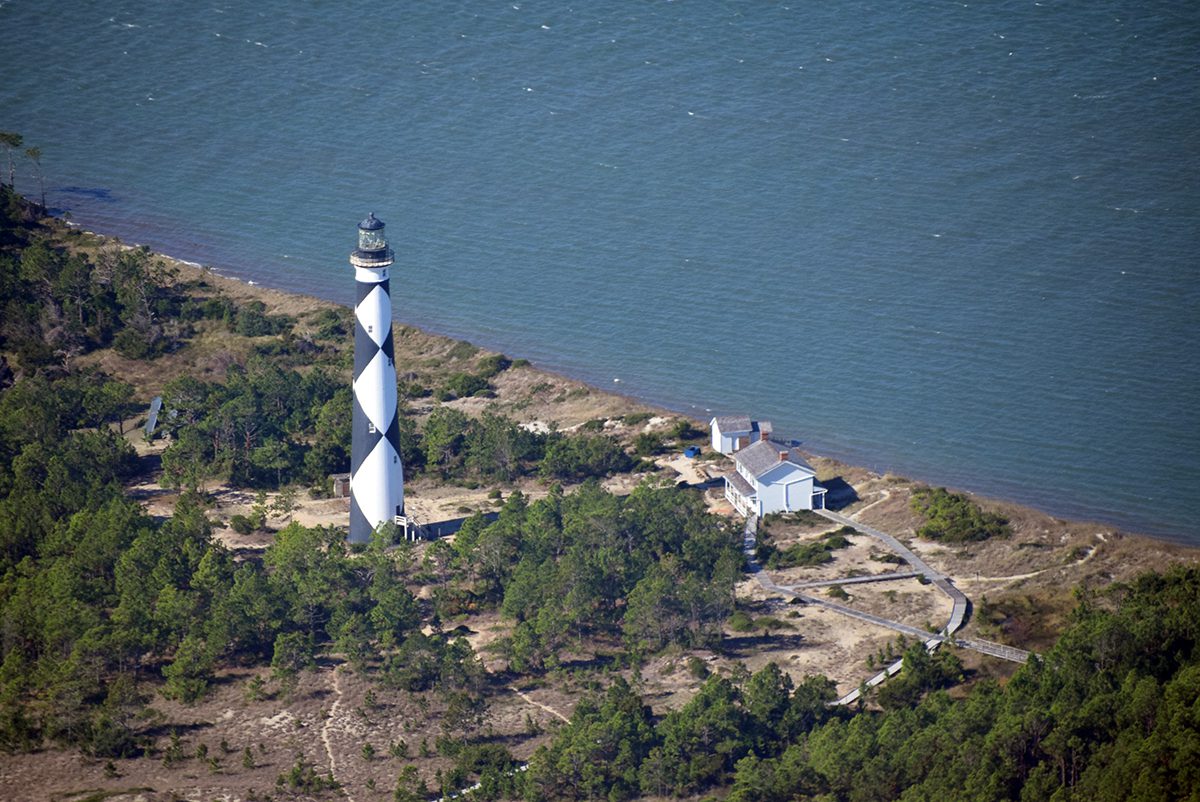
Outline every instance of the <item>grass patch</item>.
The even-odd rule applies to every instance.
[[[456,341],[451,347],[447,354],[447,358],[453,360],[468,360],[473,358],[479,353],[480,349],[476,346],[466,341]]]

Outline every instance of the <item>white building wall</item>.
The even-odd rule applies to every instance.
[[[722,454],[731,455],[739,449],[739,441],[744,440],[743,447],[752,444],[754,440],[752,430],[743,430],[721,431],[716,424],[715,418],[710,421],[710,441],[712,449]]]
[[[807,478],[787,485],[786,492],[788,511],[812,509],[813,477]]]
[[[787,512],[812,509],[812,495],[814,478],[797,469],[787,471],[771,471],[759,479],[747,476],[748,480],[756,490],[758,502],[758,515],[764,515],[776,512]]]
[[[768,484],[758,484],[757,491],[761,515],[765,515],[773,512],[788,511],[786,485],[774,483]]]

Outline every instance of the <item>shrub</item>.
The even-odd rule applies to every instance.
[[[477,370],[480,376],[486,379],[492,378],[510,367],[513,363],[509,358],[502,354],[494,354],[481,358],[477,364]]]
[[[481,350],[476,346],[466,341],[456,341],[447,354],[448,358],[454,360],[464,360],[472,358]]]
[[[237,334],[250,337],[274,335],[290,330],[295,321],[291,318],[283,315],[266,315],[266,305],[260,301],[252,301],[243,307],[239,308],[233,320],[233,329]]]
[[[660,453],[663,448],[663,443],[660,437],[656,433],[650,432],[644,432],[635,437],[633,443],[634,452],[640,456],[651,456]]]
[[[850,546],[851,542],[842,534],[836,532],[825,536],[822,545],[828,550],[834,550],[844,548]]]
[[[113,346],[118,353],[125,358],[139,360],[152,358],[160,353],[145,335],[132,328],[127,328],[122,330],[114,337]]]
[[[679,440],[688,440],[699,436],[704,433],[693,427],[691,421],[684,418],[677,418],[673,422],[667,432],[668,437]]]
[[[311,323],[316,329],[316,338],[325,340],[338,339],[346,337],[347,331],[343,323],[342,316],[338,311],[326,308],[319,311],[311,318]]]
[[[633,464],[633,460],[614,439],[601,435],[578,435],[570,437],[560,436],[548,442],[540,470],[541,475],[545,478],[554,478],[567,480],[606,476],[610,474],[629,470]]]
[[[737,610],[732,614],[728,620],[728,625],[729,629],[735,632],[748,632],[753,628],[754,624],[752,617],[742,610]]]
[[[236,514],[230,517],[229,523],[230,527],[238,534],[247,535],[251,534],[255,529],[255,523],[249,517],[240,514]]]
[[[951,493],[944,488],[921,488],[914,491],[911,501],[912,509],[925,517],[926,523],[917,530],[917,535],[927,539],[953,543],[960,543],[985,540],[995,536],[1005,538],[1012,534],[1006,518],[996,513],[983,511],[977,504],[962,494]]]
[[[438,394],[438,400],[445,401],[472,396],[491,389],[487,379],[482,376],[459,372],[453,374],[448,378]]]

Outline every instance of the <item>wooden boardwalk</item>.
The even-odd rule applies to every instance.
[[[786,586],[778,585],[763,569],[754,556],[757,534],[757,515],[747,518],[743,536],[743,546],[750,572],[763,588],[773,593],[795,599],[873,624],[916,637],[931,651],[944,642],[1014,662],[1025,663],[1032,654],[1028,651],[975,638],[954,638],[953,634],[964,625],[970,600],[954,585],[949,577],[935,570],[896,538],[838,513],[826,510],[813,510],[833,522],[874,538],[904,559],[910,566],[911,571],[822,581]],[[946,625],[936,634],[920,628],[800,592],[801,589],[875,581],[886,581],[921,576],[952,600],[952,610]],[[863,688],[875,687],[901,670],[903,660],[898,660],[834,703],[844,705],[858,701]]]

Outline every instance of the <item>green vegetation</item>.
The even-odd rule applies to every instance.
[[[187,303],[184,294],[172,286],[173,273],[144,250],[105,251],[93,264],[80,255],[67,253],[31,237],[29,230],[10,223],[4,233],[18,240],[19,250],[0,255],[0,298],[4,299],[0,327],[0,349],[13,355],[22,371],[30,373],[46,367],[62,364],[97,349],[112,346],[121,354],[132,359],[150,359],[179,347],[191,333],[191,324],[200,318],[203,310]]]
[[[1200,724],[1195,712],[1200,693],[1200,656],[1196,629],[1200,616],[1200,568],[1176,568],[1165,575],[1151,574],[1099,596],[1083,594],[1071,627],[1044,659],[1031,661],[1003,688],[991,681],[978,682],[963,698],[953,700],[942,689],[962,679],[962,666],[951,651],[928,654],[919,642],[905,650],[903,673],[879,688],[877,699],[883,710],[853,713],[826,707],[833,689],[824,678],[810,678],[797,687],[772,663],[740,684],[712,676],[688,705],[655,721],[643,700],[620,679],[602,696],[581,702],[567,727],[531,760],[525,799],[630,799],[643,795],[694,795],[731,783],[730,801],[947,799],[964,800],[1170,800],[1191,798],[1200,783],[1200,764],[1195,760]]]
[[[964,495],[949,492],[944,488],[919,488],[913,491],[911,503],[913,510],[923,515],[927,522],[917,530],[917,535],[923,538],[951,543],[960,543],[985,540],[993,537],[1006,538],[1011,534],[1006,518],[996,513],[983,511],[977,504]]]
[[[247,304],[250,316],[237,318],[228,299],[197,300],[144,251],[103,252],[94,262],[56,247],[23,218],[23,207],[4,189],[0,284],[5,315],[0,330],[0,616],[0,749],[32,749],[48,741],[74,745],[89,755],[126,758],[147,748],[143,715],[155,692],[190,703],[205,696],[219,667],[236,664],[269,666],[284,692],[322,655],[334,650],[383,683],[436,692],[446,710],[442,719],[452,731],[469,731],[482,709],[481,667],[464,640],[440,633],[421,635],[422,613],[407,585],[414,570],[410,549],[386,550],[382,536],[364,550],[350,550],[341,531],[291,525],[280,531],[261,559],[239,560],[212,537],[203,494],[186,489],[169,519],[155,521],[124,494],[136,466],[134,451],[112,425],[128,414],[132,388],[93,369],[75,368],[74,357],[108,346],[147,361],[186,344],[189,320],[260,320],[281,325],[262,308]],[[224,385],[187,376],[169,383],[164,427],[173,439],[163,458],[164,476],[187,489],[215,474],[256,486],[276,486],[337,463],[342,412],[348,413],[348,395],[323,369],[297,372],[259,356],[230,367]],[[266,507],[264,495],[251,515],[230,522],[240,531],[263,527]],[[296,766],[284,781],[295,788],[316,783],[306,766]],[[272,509],[286,514],[291,506],[285,491]],[[246,693],[262,697],[261,678]],[[183,760],[168,749],[167,761]]]
[[[760,536],[756,549],[756,559],[770,569],[777,570],[801,566],[816,566],[833,561],[832,552],[850,546],[851,542],[845,535],[855,533],[851,527],[844,526],[833,532],[827,533],[817,540],[806,543],[796,543],[782,550],[773,545],[769,535]]]
[[[477,370],[479,375],[486,380],[493,378],[515,364],[515,363],[506,356],[502,354],[494,354],[481,358],[477,364]]]
[[[187,375],[168,384],[163,393],[164,407],[175,412],[162,429],[173,438],[163,457],[164,479],[173,486],[202,488],[208,478],[253,488],[273,488],[299,481],[321,487],[329,474],[348,471],[351,439],[351,391],[320,367],[303,373],[282,367],[263,357],[253,357],[244,368],[231,367],[224,382],[205,382]],[[615,439],[599,435],[542,434],[531,432],[505,417],[487,412],[475,419],[452,407],[436,406],[419,432],[414,419],[402,414],[399,420],[400,451],[408,477],[428,471],[446,480],[510,481],[535,473],[550,479],[579,480],[629,470],[634,462]]]
[[[460,372],[451,375],[437,394],[438,401],[446,401],[478,395],[483,395],[491,391],[491,386],[487,379],[479,375]]]
[[[438,592],[437,601],[444,617],[465,606],[496,606],[516,625],[504,648],[514,670],[528,673],[558,664],[558,653],[575,641],[602,636],[622,638],[637,652],[654,651],[669,643],[700,645],[720,640],[720,626],[732,609],[733,585],[741,569],[736,530],[706,513],[698,497],[680,489],[643,484],[623,499],[590,482],[567,497],[554,487],[549,497],[529,504],[520,493],[510,494],[496,521],[489,524],[480,516],[468,520],[458,534],[447,562],[461,579]]]
[[[634,465],[633,461],[616,440],[608,436],[583,434],[568,436],[558,433],[553,433],[547,437],[546,446],[539,473],[543,478],[569,481],[605,476],[630,470]]]
[[[569,724],[559,731],[550,746],[539,749],[530,762],[524,798],[532,800],[606,798],[614,801],[646,796],[691,796],[727,782],[742,759],[755,754],[775,756],[818,724],[845,713],[827,706],[834,697],[833,684],[821,677],[809,677],[798,688],[773,662],[737,686],[726,677],[711,676],[688,704],[655,722],[648,706],[624,680],[618,678],[603,694],[579,702]]]

